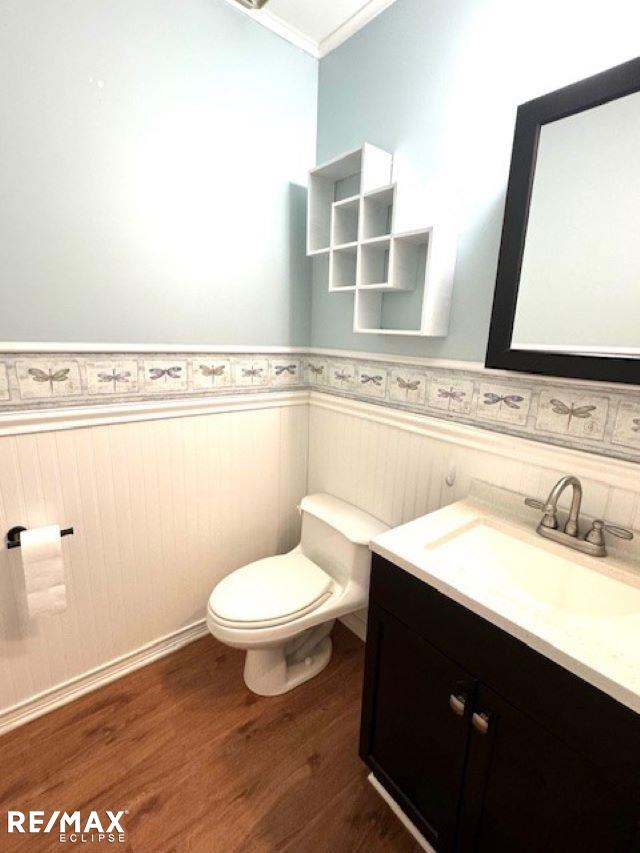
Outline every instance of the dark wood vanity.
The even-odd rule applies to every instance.
[[[496,853],[626,853],[640,850],[640,717],[630,709],[397,566],[373,554],[360,746],[360,755],[383,786],[436,851],[478,851]]]

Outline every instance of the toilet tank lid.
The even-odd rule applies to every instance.
[[[373,516],[358,508],[329,494],[317,493],[303,498],[300,505],[300,510],[316,517],[336,530],[353,543],[357,544],[368,545],[371,539],[390,528],[387,525]]]

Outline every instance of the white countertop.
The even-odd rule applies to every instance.
[[[535,531],[541,513],[521,506],[523,496],[475,483],[470,497],[377,536],[371,543],[371,549],[540,653],[640,714],[640,563],[637,543],[621,546],[608,541],[610,556],[596,559],[540,537]]]

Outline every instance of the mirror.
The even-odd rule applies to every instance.
[[[640,60],[636,60],[521,106],[518,111],[487,360],[487,366],[581,378],[640,383]]]

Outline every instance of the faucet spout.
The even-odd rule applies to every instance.
[[[558,528],[557,513],[557,506],[559,498],[567,487],[572,486],[572,500],[568,519],[564,529],[565,534],[575,537],[579,534],[579,519],[582,497],[582,486],[578,478],[574,476],[568,475],[560,479],[551,490],[544,509],[544,515],[540,523],[542,527],[554,529]]]
[[[579,534],[579,526],[582,495],[582,485],[575,476],[568,475],[561,478],[552,489],[545,503],[534,498],[525,498],[525,504],[539,510],[543,510],[544,514],[537,528],[537,533],[545,538],[564,545],[575,550],[597,557],[605,557],[607,553],[604,531],[623,539],[633,539],[634,533],[620,526],[606,524],[602,519],[593,519],[591,528],[583,539]],[[568,486],[572,487],[572,500],[568,519],[563,532],[558,530],[557,505],[561,495]]]

